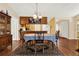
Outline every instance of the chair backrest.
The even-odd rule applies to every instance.
[[[56,31],[55,35],[56,37],[56,39],[58,39],[60,35],[60,31],[58,31],[60,30]]]

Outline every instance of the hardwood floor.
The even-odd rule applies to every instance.
[[[78,43],[79,41],[74,39],[72,40],[66,39],[68,38],[63,38],[61,37],[59,41],[59,50],[66,56],[78,56],[79,54],[76,50],[79,48]]]
[[[76,43],[77,44],[76,41],[73,40],[73,41],[70,40],[71,43],[68,43],[64,38],[63,40],[64,40],[66,41],[62,41],[62,40],[62,38],[60,39],[61,41],[58,42],[60,42],[58,47],[61,52],[66,56],[78,56],[79,53],[75,51],[76,47]],[[16,47],[17,49],[18,47],[23,45],[22,41],[18,40],[17,42],[17,40],[13,40],[12,45],[12,50],[10,46],[4,50],[2,51],[0,51],[0,56],[7,56],[14,51],[15,51]],[[73,43],[74,41],[75,43]],[[66,44],[67,46],[65,46]],[[63,42],[65,43],[62,43]],[[70,45],[68,45],[68,44],[69,44]],[[73,44],[73,45],[72,46],[72,44]]]
[[[1,51],[0,52],[0,56],[7,56],[14,51],[17,47],[21,46],[21,41],[17,40],[19,41],[16,40],[13,40],[12,45],[12,50],[10,46],[5,49]]]

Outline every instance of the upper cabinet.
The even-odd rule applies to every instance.
[[[4,13],[0,12],[0,35],[9,34],[11,34],[11,16],[8,15]]]
[[[41,22],[41,24],[47,24],[47,17],[42,17]]]
[[[30,18],[27,17],[20,17],[20,24],[28,24],[29,23],[28,19]]]
[[[30,24],[47,24],[47,17],[42,17],[42,19],[36,19],[38,20],[34,19],[32,18],[34,17],[30,17],[26,16],[27,17],[21,16],[20,19],[20,23],[21,25]]]

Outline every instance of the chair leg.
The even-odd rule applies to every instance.
[[[44,45],[43,47],[43,55],[44,53]]]
[[[35,56],[37,52],[36,46],[35,47]]]

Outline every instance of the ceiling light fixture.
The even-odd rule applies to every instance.
[[[42,20],[42,16],[40,15],[39,14],[39,9],[38,11],[39,7],[38,9],[38,3],[35,3],[35,11],[33,17],[34,20],[36,20],[36,22],[39,22],[41,18]]]

